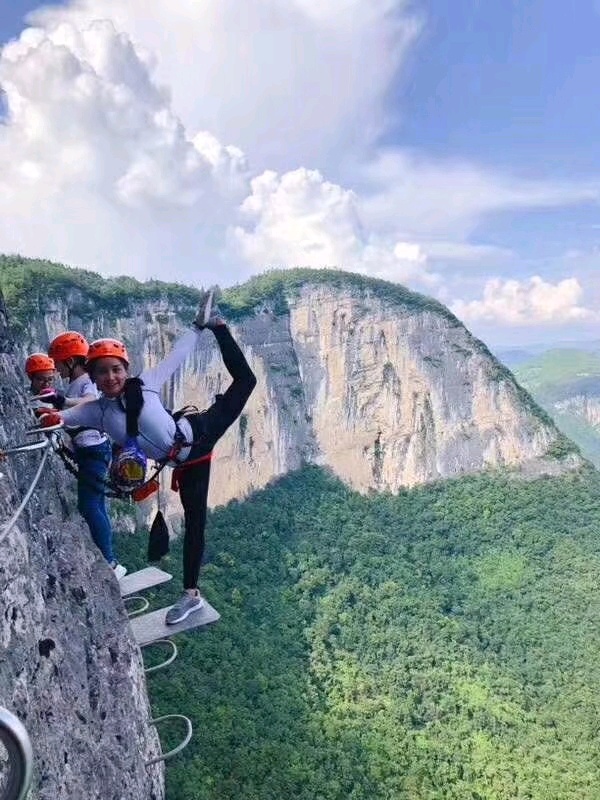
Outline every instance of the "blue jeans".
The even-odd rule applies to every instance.
[[[105,487],[111,456],[111,444],[107,441],[101,444],[92,446],[75,448],[75,459],[79,467],[78,485],[78,510],[88,524],[93,540],[107,561],[111,564],[116,561],[113,546],[112,528],[106,507]]]

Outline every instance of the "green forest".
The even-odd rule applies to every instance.
[[[105,278],[94,272],[40,259],[31,259],[15,255],[0,254],[0,288],[10,309],[14,324],[25,328],[31,316],[53,299],[62,298],[69,292],[79,292],[98,309],[121,315],[134,302],[162,299],[179,307],[186,304],[196,305],[200,297],[199,289],[182,284],[151,280],[141,282],[128,276]],[[401,310],[431,311],[446,318],[456,327],[461,324],[448,308],[431,297],[423,295],[391,282],[341,270],[327,269],[296,268],[269,270],[243,283],[223,289],[220,299],[220,307],[230,320],[243,318],[261,304],[268,303],[276,313],[286,313],[288,309],[288,298],[298,294],[306,284],[326,284],[337,289],[352,290],[364,296],[378,297]],[[89,305],[85,305],[77,311],[90,313]]]
[[[207,563],[201,576],[203,593],[222,615],[220,622],[204,631],[178,636],[180,656],[168,669],[147,676],[154,714],[184,713],[192,718],[195,732],[189,747],[167,766],[167,800],[412,800],[597,800],[600,777],[597,742],[600,723],[600,610],[598,598],[600,579],[600,476],[590,468],[560,477],[527,481],[512,473],[494,473],[449,481],[392,495],[361,496],[315,466],[284,477],[244,502],[234,501],[209,515]],[[132,569],[145,564],[146,536],[141,533],[120,539],[120,558]],[[161,607],[176,599],[177,585],[155,591],[152,606]],[[180,545],[175,543],[163,566],[180,575]],[[178,733],[163,735],[163,748],[175,745]]]

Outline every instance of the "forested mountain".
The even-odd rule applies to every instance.
[[[581,463],[576,447],[558,431],[550,418],[480,341],[441,303],[396,284],[336,270],[297,269],[266,272],[239,286],[224,289],[220,304],[258,379],[257,387],[240,417],[217,446],[210,500],[212,505],[239,498],[308,462],[330,467],[345,483],[362,492],[391,490],[506,465],[536,475],[575,467]],[[199,296],[198,289],[153,281],[141,283],[125,277],[105,280],[93,273],[47,262],[0,256],[0,280],[23,354],[42,348],[60,331],[75,328],[91,338],[117,335],[126,342],[135,370],[160,362],[192,319]],[[164,398],[170,408],[191,404],[206,408],[226,377],[212,337],[208,333],[180,371],[164,387]],[[165,490],[167,507],[178,508],[178,502]]]
[[[259,379],[257,392],[217,448],[212,495],[207,557],[200,588],[222,616],[216,627],[178,637],[180,657],[168,670],[147,676],[153,715],[181,712],[193,718],[195,734],[191,744],[167,769],[167,800],[347,800],[595,800],[600,776],[595,743],[599,720],[595,702],[600,624],[595,593],[600,577],[600,479],[507,369],[441,304],[396,285],[331,270],[272,272],[224,291],[221,304]],[[112,279],[44,262],[0,257],[0,276],[16,338],[4,357],[10,368],[2,390],[17,437],[26,423],[26,403],[18,384],[18,360],[64,328],[75,328],[89,336],[118,335],[126,341],[137,368],[159,361],[193,317],[198,290],[171,284]],[[113,686],[105,632],[91,623],[93,609],[120,638],[127,638],[127,618],[117,598],[86,591],[69,562],[84,563],[92,585],[97,553],[83,535],[74,546],[66,534],[39,533],[36,521],[19,539],[23,546],[7,588],[27,585],[36,597],[35,618],[20,638],[10,617],[0,629],[11,641],[11,661],[1,680],[34,695],[44,668],[59,675],[72,642],[55,620],[86,617],[77,630],[87,654],[85,677],[75,667],[69,677],[93,699]],[[188,402],[208,404],[225,376],[210,336],[164,390],[170,408]],[[147,529],[128,536],[117,524],[119,557],[131,570],[146,565]],[[102,766],[112,778],[123,747],[119,740],[84,757],[86,781]],[[150,596],[153,609],[169,605],[181,584],[179,541],[163,564],[177,579]],[[111,721],[102,708],[87,708],[85,699],[72,707],[91,744],[100,721],[106,737]],[[134,668],[115,651],[125,677],[143,692],[141,656],[130,639]],[[49,594],[43,548],[56,557],[62,595]],[[63,511],[77,523],[72,499],[45,480],[38,496],[58,495]],[[144,747],[156,748],[144,709],[131,717]],[[37,656],[33,645],[51,629],[58,644],[49,657]],[[61,762],[43,761],[48,786],[61,782]],[[68,764],[75,763],[74,728],[63,735]],[[159,771],[136,781],[151,780],[154,797],[163,796]],[[134,513],[132,506],[114,503],[115,519]],[[11,475],[13,496],[26,477]],[[65,677],[60,696],[75,695]],[[56,754],[52,738],[44,738],[45,751]],[[161,729],[163,750],[172,743]]]
[[[600,582],[600,479],[593,469],[529,482],[508,473],[464,478],[390,495],[361,496],[316,467],[292,474],[241,503],[234,502],[211,513],[208,532],[209,553],[201,584],[209,599],[223,614],[220,623],[205,633],[182,637],[180,658],[165,672],[149,677],[149,693],[158,714],[181,708],[192,717],[199,735],[167,772],[168,800],[279,800],[286,797],[329,800],[403,798],[414,800],[596,800],[600,778],[597,750],[600,625],[597,588]],[[122,541],[129,562],[143,564],[144,533]],[[176,545],[167,565],[177,573],[180,554]]]

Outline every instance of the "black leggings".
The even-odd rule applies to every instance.
[[[230,425],[237,419],[256,384],[256,379],[242,352],[225,326],[219,326],[213,331],[219,346],[224,363],[233,380],[224,394],[218,396],[207,411],[185,415],[192,429],[194,445],[188,455],[189,462],[212,452],[213,447]],[[179,475],[179,490],[184,511],[185,531],[183,561],[184,589],[196,589],[205,543],[205,529],[210,473],[210,460],[183,468]]]
[[[179,492],[184,511],[184,520],[185,528],[183,552],[183,589],[196,589],[205,546],[205,528],[207,513],[207,502],[210,474],[210,460],[183,470],[179,477]]]

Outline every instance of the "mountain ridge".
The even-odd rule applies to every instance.
[[[572,468],[582,462],[575,446],[560,434],[549,417],[480,340],[473,336],[448,309],[438,302],[394,284],[336,270],[289,270],[274,270],[223,291],[221,307],[260,381],[243,414],[219,444],[210,499],[212,506],[245,495],[307,462],[325,465],[359,491],[397,491],[402,487],[494,467],[523,468],[528,475]],[[47,341],[63,329],[79,329],[90,339],[114,334],[126,342],[136,371],[160,362],[193,317],[200,290],[152,281],[145,285],[126,279],[103,279],[91,273],[76,271],[77,281],[70,286],[70,268],[5,256],[0,285],[6,286],[20,324],[21,353],[45,347]],[[224,380],[221,361],[208,333],[184,366],[165,387],[163,398],[170,408],[191,404],[207,407]],[[37,306],[24,316],[22,297]]]

